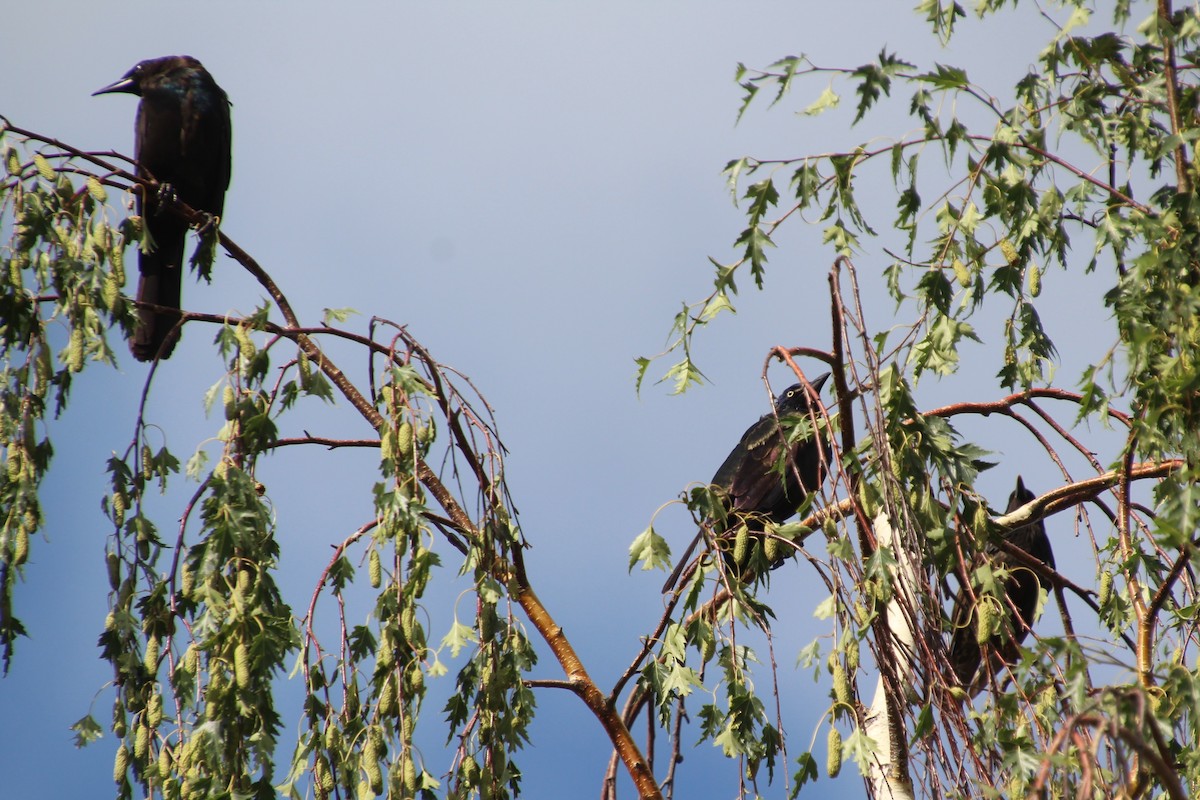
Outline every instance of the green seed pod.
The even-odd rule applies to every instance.
[[[234,655],[235,678],[236,684],[240,689],[247,689],[250,683],[250,657],[247,645],[243,642],[239,642],[235,648]]]
[[[436,434],[436,428],[432,423],[418,427],[416,433],[418,441],[423,445],[428,445],[434,441]]]
[[[980,645],[988,643],[997,620],[996,608],[994,604],[989,598],[981,597],[977,605],[976,614],[976,640]]]
[[[97,177],[93,175],[89,175],[86,182],[88,191],[94,200],[99,203],[105,203],[107,200],[107,193],[103,185]]]
[[[860,664],[860,649],[858,639],[851,639],[846,646],[846,668],[850,674],[856,673]]]
[[[483,643],[490,642],[495,637],[498,620],[498,616],[494,605],[486,604],[480,611],[479,616],[480,636]]]
[[[414,718],[412,713],[405,713],[401,722],[401,742],[407,745],[411,745],[414,729]]]
[[[413,426],[409,421],[405,420],[399,426],[395,434],[394,442],[395,452],[395,460],[402,462],[407,462],[412,460],[413,452]]]
[[[377,550],[373,548],[370,552],[368,562],[370,583],[371,587],[377,589],[381,586],[382,578],[382,567],[380,558]]]
[[[1098,602],[1100,606],[1104,606],[1108,604],[1112,597],[1113,581],[1113,576],[1110,571],[1106,570],[1100,574],[1098,597]]]
[[[184,663],[189,672],[194,675],[199,674],[200,662],[200,654],[198,646],[193,642],[188,648],[184,657]]]
[[[128,609],[128,604],[133,592],[133,582],[131,577],[126,577],[122,582],[117,594],[117,606],[122,609]]]
[[[374,759],[367,759],[364,767],[371,791],[375,796],[383,793],[383,783],[382,772],[378,762]]]
[[[84,333],[78,322],[71,330],[69,340],[67,362],[68,370],[73,373],[81,372],[84,364]]]
[[[119,490],[114,492],[112,498],[113,518],[116,525],[120,526],[124,524],[125,516],[128,505],[128,499],[124,491]]]
[[[194,592],[196,575],[194,570],[186,559],[184,561],[181,567],[181,589],[182,595],[186,598],[191,598]]]
[[[314,767],[315,774],[317,779],[316,784],[323,794],[327,794],[334,789],[334,782],[332,774],[328,764],[323,757],[318,756],[315,762]]]
[[[118,749],[114,760],[113,779],[117,784],[122,783],[125,779],[128,766],[129,752],[125,745],[121,744]]]
[[[1039,297],[1041,290],[1041,270],[1036,262],[1031,261],[1028,268],[1028,278],[1029,292],[1032,297]]]
[[[374,727],[368,731],[363,751],[364,769],[373,794],[381,794],[383,789],[382,774],[379,764],[379,750]]]
[[[123,739],[127,732],[127,726],[123,717],[114,721],[113,730],[114,736],[119,739]]]
[[[21,566],[27,561],[30,543],[28,529],[22,524],[16,531],[12,558],[11,561],[14,566]]]
[[[414,696],[422,694],[424,689],[424,674],[419,665],[415,663],[410,666],[407,677],[410,690],[410,694]]]
[[[356,800],[372,800],[377,794],[372,790],[370,782],[364,779],[359,781],[356,787]]]
[[[109,583],[111,590],[116,591],[120,585],[120,562],[118,557],[115,553],[109,552],[106,555],[106,565]]]
[[[763,541],[764,554],[769,563],[773,564],[782,559],[784,544],[777,535],[765,535]]]
[[[338,749],[341,741],[340,730],[334,722],[329,722],[324,730],[323,741],[325,748],[330,751]]]
[[[376,729],[372,728],[367,731],[363,748],[363,758],[369,762],[377,762],[379,758],[379,753],[378,742],[374,734]]]
[[[144,654],[143,664],[145,668],[149,673],[153,674],[157,672],[160,642],[156,636],[151,636],[147,638]]]
[[[410,753],[406,753],[402,760],[402,782],[409,797],[414,796],[417,788],[417,777],[415,768],[415,764]]]
[[[133,755],[136,760],[141,761],[146,757],[149,742],[150,730],[146,725],[139,725],[136,730],[135,739],[133,750]]]
[[[970,274],[964,263],[959,258],[954,258],[952,264],[953,271],[960,285],[965,288],[970,286],[971,280]]]
[[[163,741],[163,746],[158,749],[158,774],[159,780],[165,780],[171,776],[171,746]]]
[[[413,643],[416,638],[416,619],[415,608],[412,606],[406,606],[401,613],[401,630],[407,642]]]
[[[57,175],[54,169],[46,158],[39,154],[35,154],[33,158],[34,163],[41,177],[52,183],[56,182]]]
[[[999,247],[1008,265],[1014,265],[1019,259],[1019,255],[1017,250],[1009,240],[1004,239],[999,242]]]
[[[250,569],[243,568],[238,571],[237,580],[237,587],[243,596],[249,594],[251,587],[252,577]]]
[[[10,441],[7,446],[6,463],[7,475],[10,481],[17,481],[20,477],[23,459],[23,453],[19,444],[14,441]]]
[[[222,391],[222,404],[226,421],[236,418],[237,410],[235,400],[235,393],[232,385],[226,384]]]
[[[851,702],[851,697],[850,684],[846,669],[840,662],[834,664],[833,673],[833,686],[834,696],[838,703],[849,705]]]
[[[831,725],[828,736],[827,746],[828,750],[827,757],[827,773],[830,778],[836,778],[840,772],[842,764],[842,738],[840,732],[835,726]]]
[[[163,700],[160,694],[156,693],[151,695],[146,707],[146,719],[148,726],[152,729],[157,729],[162,722],[163,714]]]
[[[389,674],[384,680],[383,686],[381,688],[378,704],[378,708],[380,715],[392,716],[396,711],[396,688],[394,675]]]
[[[747,559],[749,547],[749,532],[747,526],[741,525],[736,532],[733,551],[733,560],[739,566],[745,565]]]

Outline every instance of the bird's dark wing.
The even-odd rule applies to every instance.
[[[182,273],[187,225],[182,219],[160,210],[158,197],[153,191],[139,194],[139,207],[149,239],[139,254],[138,300],[177,310],[181,304]],[[178,181],[182,156],[180,105],[170,97],[155,93],[144,95],[139,104],[135,127],[135,151],[140,176],[153,178],[161,183],[175,185]],[[130,345],[136,359],[144,361],[169,356],[178,338],[178,331],[173,332],[180,314],[139,308],[141,322]]]
[[[779,421],[772,415],[764,415],[746,431],[714,475],[711,483],[725,490],[730,499],[731,508],[738,511],[766,513],[784,494],[783,477],[777,468],[782,452],[783,439]]]
[[[185,189],[181,190],[181,198],[195,208],[216,216],[222,215],[225,192],[230,182],[231,166],[231,127],[229,103],[226,95],[207,74],[192,76],[194,84],[191,90],[184,94],[180,112],[183,161],[187,171]]]

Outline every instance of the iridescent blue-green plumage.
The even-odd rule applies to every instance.
[[[231,127],[228,97],[197,59],[187,56],[169,56],[139,62],[119,80],[93,93],[128,93],[140,96],[135,128],[135,153],[139,175],[169,187],[181,202],[219,218],[231,171]],[[151,191],[139,197],[138,207],[152,242],[140,255],[138,301],[179,310],[187,223],[160,207],[159,197]],[[145,361],[169,356],[177,340],[179,313],[139,307],[141,323],[130,345],[135,358]]]

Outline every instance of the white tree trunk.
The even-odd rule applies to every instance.
[[[881,512],[873,522],[878,547],[888,547],[897,561],[893,569],[895,591],[886,611],[891,635],[891,642],[878,642],[880,657],[891,663],[901,686],[911,686],[914,637],[911,621],[917,605],[914,601],[914,588],[917,584],[917,568],[912,562],[910,551],[896,541],[896,534],[885,514]],[[893,728],[900,729],[903,721],[890,719],[884,681],[881,673],[865,720],[864,733],[872,742],[875,754],[868,764],[867,780],[871,788],[871,797],[887,800],[913,800],[912,786],[906,777],[895,774],[896,755],[893,751],[890,732]],[[909,702],[906,696],[896,698],[899,703]],[[905,746],[903,739],[897,746]]]

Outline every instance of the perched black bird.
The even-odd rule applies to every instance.
[[[197,59],[187,56],[169,56],[140,62],[116,82],[93,93],[128,93],[140,96],[135,129],[135,152],[139,177],[152,178],[190,207],[220,217],[231,172],[231,124],[228,97]],[[140,276],[137,299],[142,302],[179,310],[187,223],[160,207],[160,196],[145,192],[139,197],[138,208],[150,236],[150,245],[139,256]],[[169,357],[177,341],[179,313],[161,312],[140,308],[141,323],[130,345],[134,356],[142,361]]]
[[[819,446],[816,437],[790,443],[782,473],[780,466],[786,441],[779,419],[788,416],[807,416],[811,411],[810,401],[803,385],[798,383],[784,390],[775,401],[775,413],[764,415],[745,431],[739,442],[714,474],[710,484],[724,491],[729,509],[738,519],[730,523],[730,528],[744,522],[750,532],[763,532],[766,522],[781,523],[793,516],[808,494],[816,490],[824,476],[823,454],[826,458],[831,450],[826,439]],[[664,585],[664,593],[672,589],[695,548],[704,538],[702,531],[689,545]],[[818,394],[830,375],[825,372],[810,383]]]
[[[989,545],[984,551],[993,564],[1007,569],[1010,574],[1004,588],[1003,612],[1005,619],[999,631],[981,648],[977,635],[977,617],[975,604],[965,586],[957,594],[952,614],[953,628],[949,650],[949,659],[959,684],[972,697],[1005,665],[1015,663],[1019,656],[1019,646],[1030,631],[1043,582],[1028,566],[1018,563],[995,545]],[[1039,521],[1005,532],[1004,537],[1008,543],[1024,551],[1053,569],[1056,565],[1043,522]],[[1011,493],[1005,513],[1011,513],[1037,497],[1024,486],[1019,476],[1015,490]],[[979,669],[986,650],[987,666],[985,670]]]

